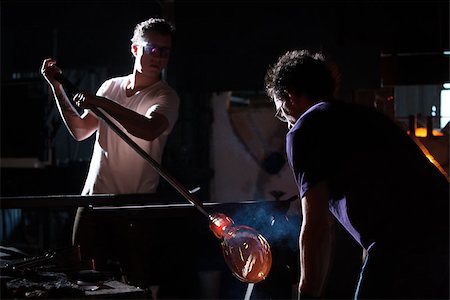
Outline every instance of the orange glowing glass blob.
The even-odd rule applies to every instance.
[[[265,238],[254,229],[248,226],[235,226],[233,220],[224,214],[218,213],[210,216],[210,222],[209,226],[215,235],[222,240],[222,249],[223,255],[228,266],[231,270],[234,276],[241,281],[248,283],[256,283],[265,279],[270,271],[272,263],[272,256],[269,244]]]

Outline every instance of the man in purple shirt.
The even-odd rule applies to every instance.
[[[387,116],[371,108],[335,100],[339,77],[337,67],[318,53],[302,50],[287,52],[268,70],[265,81],[267,94],[274,100],[277,118],[288,123],[289,130],[286,140],[287,157],[296,180],[301,201],[303,218],[299,241],[301,270],[299,286],[299,299],[319,298],[323,293],[331,264],[334,232],[334,220],[338,220],[363,249],[364,263],[354,298],[376,298],[381,299],[416,298],[449,299],[449,184],[447,176],[439,171],[426,157],[410,137]]]

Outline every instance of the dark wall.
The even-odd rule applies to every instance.
[[[95,68],[103,66],[107,67],[110,74],[127,72],[132,69],[129,43],[135,24],[149,17],[161,14],[161,7],[157,1],[127,2],[121,1],[17,1],[1,1],[1,27],[2,41],[1,45],[2,75],[3,80],[10,79],[14,73],[33,72],[39,72],[41,62],[44,58],[51,57],[57,58],[63,70],[75,68],[82,69]]]
[[[263,1],[223,2],[215,1],[204,3],[181,2],[175,4],[175,14],[179,32],[176,72],[179,89],[205,89],[258,90],[262,89],[264,75],[268,65],[273,63],[278,56],[287,50],[305,47],[323,51],[337,61],[344,73],[343,83],[350,89],[378,87],[381,83],[380,76],[380,53],[442,53],[444,49],[448,49],[448,2],[415,1],[410,3],[394,1]]]
[[[347,81],[357,80],[354,85],[372,86],[379,83],[379,53],[420,53],[441,52],[449,49],[449,10],[448,1],[216,1],[175,1],[171,4],[160,1],[1,1],[1,70],[2,80],[12,79],[14,73],[37,72],[43,58],[51,56],[57,57],[63,69],[107,67],[107,76],[122,74],[130,71],[132,66],[129,51],[129,41],[135,24],[151,16],[169,15],[179,30],[169,72],[173,84],[180,90],[261,89],[263,77],[268,65],[274,62],[277,56],[287,50],[300,47],[308,47],[324,50],[337,60],[349,74]]]
[[[342,74],[342,96],[349,99],[355,89],[378,89],[383,78],[390,84],[407,83],[421,84],[440,83],[443,78],[448,78],[448,58],[435,59],[435,54],[449,49],[449,3],[445,1],[184,1],[8,1],[1,1],[1,130],[2,156],[35,156],[47,158],[47,139],[53,136],[54,160],[57,165],[90,160],[92,140],[82,143],[74,143],[61,123],[39,71],[42,60],[47,57],[55,57],[62,69],[84,87],[95,91],[103,80],[109,77],[126,74],[132,70],[132,59],[129,50],[131,37],[135,24],[152,16],[167,16],[177,26],[177,35],[167,75],[169,83],[179,92],[182,102],[179,120],[166,146],[164,163],[173,174],[192,189],[200,184],[206,201],[208,193],[207,184],[213,174],[209,168],[209,125],[212,120],[208,101],[211,91],[236,90],[261,91],[264,85],[263,80],[267,68],[281,54],[287,50],[306,47],[324,51],[340,65]],[[393,54],[420,54],[406,59],[389,59],[395,63],[383,64],[381,53]],[[25,99],[29,90],[40,92]]]

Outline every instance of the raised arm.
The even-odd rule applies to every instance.
[[[78,112],[72,105],[61,84],[55,79],[55,75],[62,72],[56,65],[56,60],[49,58],[43,61],[41,69],[41,73],[48,83],[51,88],[60,114],[66,126],[73,138],[79,141],[83,140],[91,136],[98,128],[98,119],[92,114],[86,111],[81,115]]]
[[[322,182],[311,187],[302,199],[302,210],[303,218],[299,241],[300,253],[300,261],[301,273],[299,285],[299,299],[306,299],[321,296],[323,292],[329,270],[334,239],[334,220],[328,208],[329,192],[326,182]]]

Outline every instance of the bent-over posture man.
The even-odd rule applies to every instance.
[[[398,298],[449,299],[449,183],[447,177],[432,164],[408,135],[384,114],[367,107],[335,100],[335,93],[339,76],[336,68],[320,54],[302,50],[284,53],[268,70],[265,81],[267,94],[273,99],[277,117],[288,124],[289,130],[286,140],[287,157],[296,180],[302,205],[303,220],[299,239],[301,270],[299,286],[299,298],[304,299],[320,297],[325,289],[333,246],[334,220],[338,220],[360,245],[365,253],[365,259],[359,283],[356,287],[355,298],[394,299]]]

